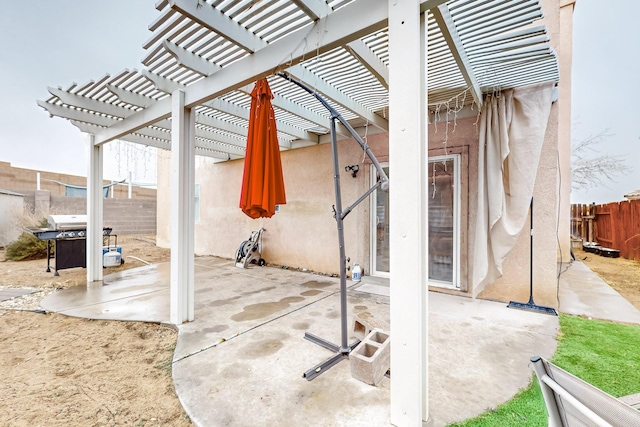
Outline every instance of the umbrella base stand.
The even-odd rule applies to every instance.
[[[334,178],[335,204],[333,208],[337,227],[340,265],[341,346],[335,345],[323,339],[308,333],[304,334],[306,339],[336,353],[334,355],[304,373],[303,377],[310,381],[330,368],[349,356],[350,352],[359,344],[359,340],[350,345],[348,343],[347,320],[347,297],[346,274],[350,268],[346,265],[351,260],[345,256],[344,226],[343,220],[356,206],[368,197],[371,193],[379,188],[384,191],[388,191],[389,180],[370,148],[349,123],[313,89],[283,73],[276,74],[297,85],[315,97],[330,113],[330,125]],[[377,182],[351,205],[343,210],[340,179],[340,170],[338,158],[338,150],[336,132],[336,120],[340,122],[357,142],[369,158],[379,174]]]
[[[344,359],[348,358],[349,353],[361,342],[357,340],[346,348],[342,348],[324,339],[306,332],[304,338],[318,345],[334,352],[334,355],[310,369],[303,374],[303,377],[309,381],[313,380],[315,378]]]

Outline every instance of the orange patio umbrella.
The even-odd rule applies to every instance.
[[[257,81],[251,95],[252,99],[250,111],[248,134],[242,186],[240,201],[240,207],[245,214],[252,218],[271,217],[275,212],[275,206],[286,203],[283,175],[273,107],[270,102],[273,96],[266,78]]]

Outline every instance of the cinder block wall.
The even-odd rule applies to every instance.
[[[57,181],[72,185],[81,186],[86,186],[86,177],[63,174],[13,167],[10,163],[0,161],[0,188],[20,193],[27,191],[35,191],[37,187],[37,174],[39,171],[41,178],[41,190],[51,191],[51,195],[58,196],[65,196],[65,187],[53,181]],[[136,187],[132,187],[132,198],[139,199],[156,199],[156,190],[152,188]],[[117,185],[113,187],[115,198],[128,198],[128,187],[125,185]],[[108,184],[112,181],[104,180],[104,184]]]
[[[113,228],[112,233],[122,235],[134,234],[155,235],[156,231],[157,203],[156,199],[109,199],[104,199],[103,211],[104,215],[104,226]],[[44,217],[51,214],[68,215],[86,215],[86,199],[80,197],[50,196],[48,203],[42,199],[49,193],[41,190],[38,194],[40,208],[38,215]],[[36,191],[23,192],[25,196],[24,201],[31,211],[35,213],[36,199]]]
[[[104,225],[113,229],[112,233],[124,235],[133,234],[156,235],[157,203],[155,199],[105,199],[104,204]]]

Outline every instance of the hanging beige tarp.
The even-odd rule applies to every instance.
[[[550,82],[536,85],[512,89],[488,96],[483,103],[480,120],[478,172],[478,204],[472,281],[474,297],[501,276],[503,262],[513,248],[526,221],[552,102],[554,83]]]

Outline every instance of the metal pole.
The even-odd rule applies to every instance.
[[[336,221],[339,245],[340,265],[340,274],[341,318],[341,346],[339,352],[347,354],[351,351],[348,345],[347,326],[346,281],[346,259],[344,241],[344,231],[342,210],[341,186],[336,131],[335,116],[332,116],[330,125],[331,129],[332,157],[333,158],[335,199],[334,216]]]
[[[534,304],[533,299],[533,198],[532,196],[530,206],[530,295],[529,304]]]

